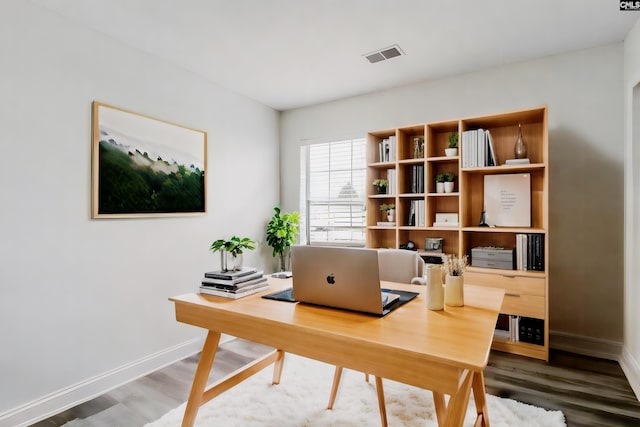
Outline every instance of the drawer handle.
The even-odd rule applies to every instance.
[[[506,296],[515,297],[519,297],[522,295],[515,293],[506,292],[505,295]]]

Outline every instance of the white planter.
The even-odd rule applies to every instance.
[[[445,155],[448,157],[453,157],[457,155],[457,148],[446,148],[445,151]]]
[[[454,183],[452,182],[444,182],[444,192],[447,193],[452,193],[454,189]]]
[[[442,283],[442,269],[440,265],[428,265],[426,270],[427,294],[426,302],[428,310],[444,310],[444,291]]]
[[[436,192],[439,193],[444,193],[445,189],[444,188],[444,184],[446,183],[440,182],[436,182]]]
[[[394,222],[395,214],[395,209],[389,209],[391,210],[387,210],[387,220],[390,222]]]
[[[444,293],[444,301],[446,305],[451,306],[464,306],[464,276],[455,276],[447,275],[446,277]]]

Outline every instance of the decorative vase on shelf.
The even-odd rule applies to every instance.
[[[457,155],[457,148],[446,148],[445,151],[445,156],[448,157],[453,157]]]
[[[525,141],[523,140],[522,133],[521,125],[519,124],[518,132],[518,136],[515,143],[514,148],[514,155],[516,159],[522,159],[527,158],[527,147]]]
[[[428,265],[426,271],[426,279],[427,285],[426,296],[427,308],[430,310],[444,310],[444,291],[442,281],[442,269],[440,265]]]
[[[443,193],[445,192],[445,188],[444,184],[446,184],[443,182],[437,182],[436,185],[436,193]]]
[[[390,209],[386,211],[387,217],[388,222],[394,222],[395,216],[395,209]]]
[[[464,276],[457,276],[447,275],[446,278],[444,290],[444,300],[446,305],[451,306],[464,306]]]

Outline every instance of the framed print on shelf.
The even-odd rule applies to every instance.
[[[205,188],[206,176],[207,133],[142,115],[94,101],[92,107],[92,218],[108,218],[199,215],[206,212]]]

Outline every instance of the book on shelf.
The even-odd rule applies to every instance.
[[[499,165],[496,153],[495,145],[493,139],[489,130],[480,128],[478,129],[463,131],[461,144],[462,152],[462,167],[466,168],[495,166]]]
[[[424,193],[424,165],[423,164],[419,165],[412,165],[411,186],[411,193]]]
[[[379,156],[380,162],[392,162],[396,160],[396,136],[391,136],[384,139],[379,143]]]
[[[260,271],[261,274],[257,277],[240,282],[224,281],[219,280],[221,279],[215,279],[203,278],[201,282],[201,286],[207,286],[227,289],[232,290],[237,290],[245,288],[257,284],[266,279]]]
[[[391,227],[396,225],[396,222],[382,221],[378,221],[377,224],[377,226],[385,226]]]
[[[233,285],[237,285],[263,276],[263,271],[255,271],[251,273],[242,276],[229,279],[221,279],[217,278],[207,277],[206,273],[202,280],[202,283],[213,284]]]
[[[426,218],[426,206],[424,200],[411,200],[410,203],[409,216],[407,224],[410,226],[424,227]]]
[[[545,271],[545,266],[544,251],[545,246],[544,241],[544,234],[536,233],[518,233],[516,236],[516,264],[518,270],[522,270]]]
[[[526,164],[530,164],[530,159],[526,158],[522,158],[524,159],[507,159],[505,162],[506,165],[515,165]]]
[[[226,271],[218,270],[217,271],[205,272],[204,276],[208,278],[221,279],[233,279],[244,276],[248,275],[257,271],[257,269],[252,267],[243,267],[239,270],[235,271],[230,270]]]
[[[234,299],[238,299],[246,296],[251,295],[264,290],[268,288],[269,286],[267,279],[263,277],[263,281],[259,284],[252,286],[248,288],[236,291],[227,290],[208,286],[200,286],[200,293],[205,294],[218,296],[226,298]]]

